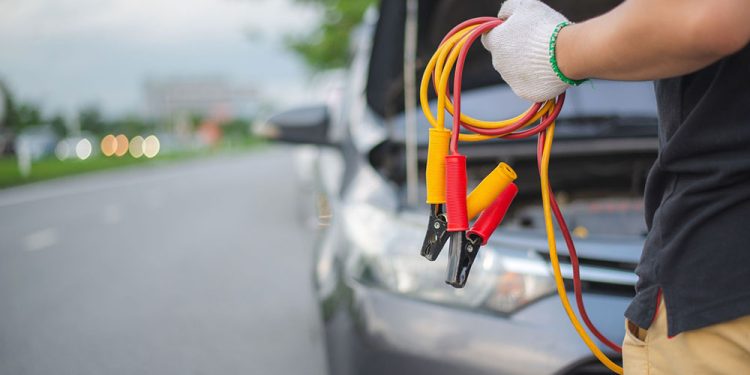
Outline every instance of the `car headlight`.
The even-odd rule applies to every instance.
[[[510,313],[539,298],[555,292],[555,285],[549,266],[542,257],[531,249],[495,248],[491,243],[481,249],[475,261],[465,287],[459,290],[445,283],[448,259],[447,244],[437,261],[431,262],[418,255],[423,240],[425,225],[416,215],[389,215],[373,206],[359,206],[348,210],[345,221],[350,242],[357,248],[349,269],[360,281],[380,286],[393,292],[413,298],[442,304],[492,310],[503,313]]]

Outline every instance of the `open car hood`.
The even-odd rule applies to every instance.
[[[403,0],[382,0],[379,9],[380,15],[376,24],[369,67],[366,92],[367,103],[374,113],[382,117],[388,118],[403,111],[403,64],[405,11],[406,5]],[[424,68],[445,34],[452,28],[461,22],[471,18],[483,16],[495,16],[499,9],[501,2],[497,0],[419,0],[418,4],[417,77],[421,77]],[[478,42],[472,46],[464,71],[463,88],[468,90],[501,84],[503,80],[493,70],[489,53],[485,51]],[[623,0],[543,0],[549,5],[560,12],[573,22],[578,22],[604,13],[619,4]]]

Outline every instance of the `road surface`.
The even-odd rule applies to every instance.
[[[288,149],[267,149],[243,155],[227,156],[167,166],[145,167],[76,177],[0,191],[0,374],[324,374],[325,364],[318,311],[310,291],[311,234],[294,221],[292,161]]]

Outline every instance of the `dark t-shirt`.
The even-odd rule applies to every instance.
[[[640,327],[649,327],[654,316],[659,290],[663,293],[668,314],[668,332],[671,337],[684,331],[700,328],[750,314],[750,44],[741,51],[692,74],[658,81],[655,85],[659,114],[659,155],[648,177],[645,192],[646,220],[649,230],[640,263],[636,270],[639,277],[636,296],[624,315]]]

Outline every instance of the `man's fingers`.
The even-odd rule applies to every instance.
[[[506,0],[502,5],[497,16],[499,18],[504,20],[510,17],[516,10],[523,5],[524,0]]]
[[[491,51],[488,45],[488,33],[484,33],[481,37],[481,42],[484,48],[489,51],[491,52]]]
[[[502,30],[503,24],[497,27],[482,35],[481,40],[483,47],[494,54],[496,54],[503,49],[502,43],[508,43],[503,28]]]

